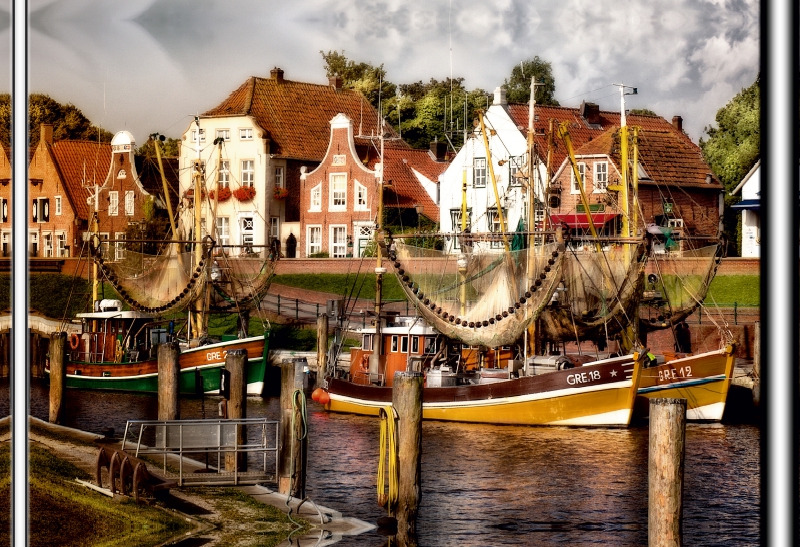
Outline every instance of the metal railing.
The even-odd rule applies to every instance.
[[[163,421],[153,420],[128,420],[121,449],[135,450],[135,456],[163,456],[163,476],[177,479],[179,486],[192,485],[254,484],[275,481],[279,455],[279,422],[262,418],[186,420]],[[226,471],[226,455],[233,455],[233,471]],[[246,442],[239,443],[240,428],[244,428]],[[177,472],[172,466],[168,466],[168,457],[174,463],[177,458]],[[260,463],[260,469],[248,470],[252,463]],[[274,454],[268,459],[268,453]]]

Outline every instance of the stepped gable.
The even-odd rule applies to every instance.
[[[686,187],[721,190],[722,186],[713,174],[703,158],[699,148],[680,136],[675,130],[661,130],[641,129],[639,133],[639,162],[649,178],[640,178],[639,183],[643,185],[678,185]],[[594,154],[608,155],[616,165],[620,166],[619,127],[612,127],[596,138],[588,142],[575,151],[576,156],[586,156]],[[711,177],[710,183],[705,180],[710,173]]]
[[[163,196],[163,185],[157,159],[157,157],[137,155],[134,157],[136,170],[141,185],[148,194],[156,196]],[[175,211],[179,203],[179,158],[175,157],[162,157],[162,163],[166,180],[169,191],[171,204]]]
[[[83,187],[84,185],[103,184],[111,164],[111,148],[110,143],[99,143],[90,141],[70,140],[61,140],[48,145],[51,155],[79,218],[84,219],[90,219],[91,210],[85,198],[90,195]]]
[[[271,78],[251,77],[218,106],[203,113],[203,117],[253,116],[265,133],[262,137],[270,141],[270,152],[279,157],[315,161],[320,161],[325,155],[330,137],[330,120],[340,113],[347,115],[353,122],[355,135],[376,135],[379,122],[378,113],[359,91],[324,85],[299,82],[283,79],[283,70],[273,69]],[[397,136],[387,124],[385,131],[392,137]],[[355,138],[357,143],[362,139]]]

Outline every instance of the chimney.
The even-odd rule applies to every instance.
[[[342,77],[337,74],[336,75],[329,77],[329,85],[335,89],[338,90],[342,89],[343,81]]]
[[[49,124],[41,123],[40,126],[40,140],[41,140],[48,144],[53,144],[53,125]]]
[[[430,142],[430,152],[434,157],[436,161],[444,161],[447,150],[446,143],[440,142],[436,141]]]
[[[280,68],[276,67],[274,67],[270,72],[271,79],[275,80],[280,83],[283,82],[284,71]]]
[[[600,123],[599,104],[583,101],[580,106],[580,111],[581,115],[587,123],[592,124],[596,124]]]
[[[683,130],[682,125],[683,120],[681,116],[673,116],[672,121],[673,126],[680,132],[684,131]]]
[[[506,94],[506,90],[501,87],[497,87],[494,92],[494,98],[493,105],[506,105],[507,103]]]

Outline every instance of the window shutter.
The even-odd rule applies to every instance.
[[[3,223],[8,222],[8,200],[6,199],[2,199],[2,221]]]
[[[43,198],[45,199],[41,199],[42,209],[42,222],[49,222],[49,198]]]
[[[32,200],[32,221],[34,222],[38,222],[38,206],[37,199]]]

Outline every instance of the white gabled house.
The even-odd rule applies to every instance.
[[[743,211],[741,220],[742,226],[742,242],[741,257],[760,257],[761,234],[760,229],[760,158],[737,187],[732,191],[731,195],[741,194],[742,200],[731,208]]]

